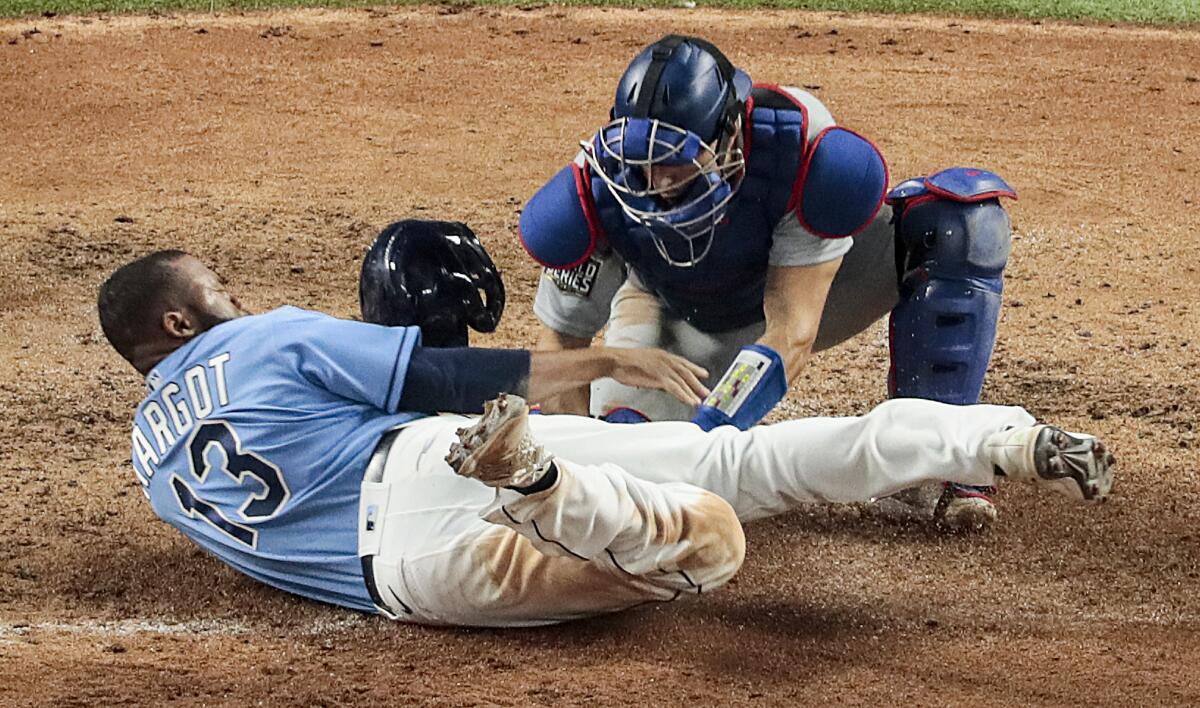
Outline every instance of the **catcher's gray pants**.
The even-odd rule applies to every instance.
[[[391,445],[381,483],[364,482],[360,516],[360,555],[372,555],[375,583],[391,614],[402,620],[431,624],[514,626],[544,624],[615,611],[648,601],[665,601],[718,588],[736,573],[745,554],[741,523],[787,511],[803,503],[864,501],[936,479],[986,486],[993,483],[993,464],[983,447],[988,434],[1034,421],[1022,408],[982,405],[959,407],[915,399],[886,401],[864,417],[798,419],[741,431],[726,426],[706,434],[687,421],[620,425],[578,416],[531,416],[531,434],[557,457],[561,477],[551,489],[527,496],[456,476],[444,460],[458,428],[472,424],[474,417],[441,416],[410,423]]]
[[[854,241],[833,281],[822,316],[814,351],[828,349],[865,330],[892,310],[899,301],[891,211],[885,206],[876,218]],[[684,357],[708,370],[706,385],[710,388],[720,379],[742,346],[758,341],[765,329],[764,322],[720,333],[706,333],[665,312],[657,298],[642,287],[633,272],[614,296],[605,345],[622,348],[661,348]],[[618,407],[628,407],[640,411],[652,420],[689,420],[695,412],[665,392],[629,387],[610,379],[599,379],[591,387],[591,415],[601,416]]]

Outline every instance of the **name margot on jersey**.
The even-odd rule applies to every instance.
[[[143,486],[148,484],[161,460],[175,443],[190,432],[198,421],[207,418],[220,406],[229,405],[229,396],[225,366],[231,358],[229,353],[225,352],[186,370],[182,378],[182,384],[170,381],[160,386],[147,397],[135,416],[132,437],[134,470]],[[155,400],[156,393],[161,402]]]

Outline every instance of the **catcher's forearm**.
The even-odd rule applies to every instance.
[[[590,347],[591,339],[580,338],[557,331],[543,324],[536,347],[537,351],[556,351],[580,349]]]
[[[757,342],[768,347],[779,353],[784,363],[784,369],[788,382],[794,381],[812,357],[812,350],[816,334],[815,330],[804,334],[789,333],[782,328],[775,330],[769,329]]]

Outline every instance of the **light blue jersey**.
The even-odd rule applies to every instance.
[[[375,611],[364,583],[358,555],[357,519],[360,485],[369,458],[384,431],[421,416],[397,410],[411,353],[421,340],[418,327],[391,328],[339,319],[289,306],[265,314],[240,318],[215,326],[171,354],[147,375],[148,394],[135,413],[133,439],[133,467],[156,513],[212,554],[251,577],[292,593],[361,610]]]

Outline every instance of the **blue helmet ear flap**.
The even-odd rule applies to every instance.
[[[364,321],[389,326],[420,326],[425,346],[466,346],[468,342],[467,326],[484,333],[494,331],[504,310],[505,294],[500,274],[475,234],[463,223],[419,220],[404,220],[388,225],[376,238],[363,261],[359,282],[360,305]]]

